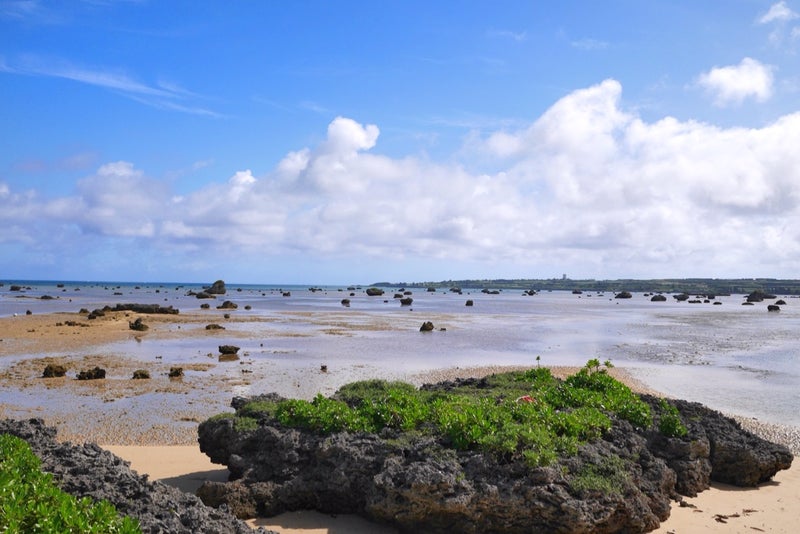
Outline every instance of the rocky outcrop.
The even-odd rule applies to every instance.
[[[29,443],[34,453],[40,458],[42,470],[52,474],[55,482],[62,490],[79,498],[86,497],[96,500],[105,499],[115,506],[119,513],[137,518],[144,533],[160,533],[191,534],[199,532],[221,534],[250,534],[254,532],[269,534],[264,529],[252,530],[226,510],[207,507],[195,496],[158,482],[151,482],[130,470],[129,463],[94,444],[75,445],[57,442],[55,429],[44,425],[42,420],[33,419],[25,421],[0,420],[0,433],[16,435]]]
[[[212,295],[222,295],[226,294],[226,289],[224,280],[217,280],[209,287],[204,288],[205,293]]]
[[[179,314],[179,310],[170,306],[161,306],[158,304],[144,304],[126,303],[124,304],[118,304],[113,307],[110,306],[106,306],[101,309],[96,309],[91,312],[89,318],[100,317],[104,316],[108,312],[132,311],[136,313],[149,314]]]
[[[793,457],[786,447],[772,444],[741,429],[734,421],[698,404],[675,401],[682,420],[687,422],[688,435],[682,438],[666,437],[654,430],[642,431],[619,419],[601,439],[582,446],[576,455],[559,459],[554,465],[532,468],[520,461],[505,461],[473,451],[454,451],[432,436],[385,430],[380,434],[336,433],[326,436],[281,425],[264,414],[254,430],[235,431],[233,418],[214,418],[199,425],[199,447],[215,462],[229,466],[231,483],[207,482],[197,493],[206,503],[216,506],[224,504],[241,517],[277,514],[287,510],[314,509],[323,513],[355,513],[409,532],[494,532],[511,533],[552,532],[599,533],[651,531],[670,515],[670,501],[680,495],[693,495],[707,488],[711,480],[740,485],[753,485],[770,479],[778,470],[790,467]],[[602,489],[584,482],[594,477],[610,484]],[[646,397],[655,410],[659,399]],[[242,406],[244,399],[236,399],[233,407]],[[271,393],[265,399],[279,398]]]

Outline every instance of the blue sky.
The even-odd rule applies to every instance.
[[[93,0],[66,2],[0,0],[0,278],[205,281],[221,278],[238,282],[332,284],[477,278],[618,278],[767,276],[797,278],[800,263],[800,0],[481,2],[256,2]]]

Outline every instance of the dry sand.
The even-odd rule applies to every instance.
[[[0,318],[0,357],[10,362],[0,368],[0,384],[5,391],[13,390],[21,399],[29,395],[38,405],[0,405],[0,417],[39,416],[58,427],[60,439],[109,443],[106,448],[130,462],[133,470],[187,491],[193,491],[205,480],[226,480],[227,470],[211,463],[196,445],[196,426],[199,421],[220,411],[220,379],[228,386],[246,382],[246,377],[212,374],[217,361],[184,366],[195,374],[182,381],[170,381],[160,376],[168,371],[169,364],[152,361],[151,367],[160,379],[149,381],[112,380],[89,383],[67,379],[41,379],[41,370],[45,364],[66,360],[74,369],[102,365],[113,375],[126,375],[142,364],[106,354],[93,354],[92,347],[147,335],[149,339],[167,339],[190,335],[202,335],[210,317],[202,315],[145,316],[151,329],[145,334],[130,331],[128,323],[136,314],[114,313],[90,322],[82,315],[66,313],[8,318]],[[685,499],[686,506],[674,505],[670,519],[655,532],[679,534],[701,532],[757,532],[786,533],[798,531],[800,520],[800,466],[778,473],[774,480],[757,488],[745,489],[716,484],[696,498]],[[282,533],[390,533],[395,531],[350,515],[328,516],[312,512],[296,512],[250,522]],[[479,376],[507,369],[487,367],[463,369],[446,369],[417,376],[415,380],[432,382],[459,376]],[[142,428],[142,416],[151,409],[148,402],[160,395],[161,402],[170,403],[169,416]],[[612,372],[637,390],[645,389],[620,369]],[[798,453],[796,428],[786,434],[788,443]],[[752,430],[769,433],[775,430],[751,421]],[[79,409],[85,425],[78,424],[68,414]],[[72,406],[56,406],[62,398],[71,399]],[[567,374],[575,369],[557,369],[554,374]],[[19,358],[20,354],[37,357]]]

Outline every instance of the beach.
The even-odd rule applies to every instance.
[[[345,309],[338,303],[340,292],[332,293],[326,300],[311,294],[307,305],[273,311],[218,310],[219,298],[210,310],[200,310],[200,304],[176,291],[168,298],[151,290],[133,297],[181,304],[181,314],[139,314],[128,311],[111,312],[91,320],[76,311],[37,310],[39,298],[24,301],[31,313],[0,317],[0,417],[39,417],[58,428],[60,440],[98,443],[130,462],[134,470],[191,492],[205,480],[225,480],[226,470],[209,462],[197,447],[197,424],[218,413],[230,410],[232,396],[275,391],[285,396],[310,398],[319,393],[330,394],[345,383],[368,378],[399,379],[418,384],[540,365],[538,359],[510,344],[501,351],[470,351],[472,330],[498,324],[523,325],[520,319],[499,306],[488,315],[464,313],[462,297],[443,296],[426,310],[424,300],[416,311],[399,309],[391,301],[364,300],[363,309]],[[696,498],[683,500],[690,506],[674,505],[671,517],[657,532],[790,532],[799,517],[800,477],[796,467],[779,473],[773,482],[751,490],[716,485]],[[256,520],[252,523],[282,532],[379,532],[376,526],[354,517],[303,513]],[[596,338],[589,336],[583,340],[546,341],[552,350],[541,350],[541,359],[561,377],[579,369],[583,356],[556,357]],[[765,437],[800,450],[797,426],[777,424],[749,414],[737,414],[743,425]],[[636,390],[670,396],[681,396],[658,386],[659,380],[646,381],[655,371],[653,366],[639,367],[618,362],[610,372]],[[403,351],[420,343],[431,353],[447,351],[460,353],[461,357],[402,359]],[[286,305],[285,297],[261,292],[247,300],[247,295],[231,295],[232,300]],[[107,370],[105,380],[75,380],[77,372],[98,367]],[[41,374],[48,363],[65,365],[67,376],[44,379]],[[237,360],[220,359],[220,344],[241,345]],[[431,337],[422,338],[418,330],[422,318],[441,326]],[[497,340],[489,339],[487,345],[502,347],[512,336],[500,329]],[[129,324],[139,317],[148,325],[147,331],[133,331]],[[134,381],[133,372],[145,368],[152,378]],[[536,325],[540,334],[553,327],[544,318]],[[183,376],[170,379],[170,371],[180,366]],[[680,351],[693,349],[672,349],[672,358],[682,358]],[[210,324],[218,324],[225,329],[205,329]]]

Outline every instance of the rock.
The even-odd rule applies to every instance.
[[[98,367],[94,367],[93,369],[78,372],[77,379],[80,380],[88,380],[105,379],[106,375],[106,370]]]
[[[211,324],[206,325],[205,329],[208,330],[224,330],[226,329],[222,326],[218,324],[213,323]]]
[[[227,511],[208,507],[195,496],[133,472],[127,462],[94,444],[75,445],[57,441],[55,428],[45,426],[41,419],[18,421],[0,419],[0,433],[14,435],[26,441],[40,461],[42,470],[52,474],[53,480],[61,489],[77,498],[87,497],[96,501],[107,500],[122,514],[132,516],[139,521],[142,532],[153,533],[189,534],[201,532],[220,534],[239,534],[268,533],[262,528],[254,531]]]
[[[346,307],[350,307],[350,302],[351,302],[349,298],[345,298],[340,301],[340,302],[342,306]]]
[[[149,371],[142,369],[141,369],[134,371],[132,379],[150,379],[151,377]]]
[[[58,364],[48,364],[44,369],[42,376],[43,378],[62,377],[66,375],[67,370],[65,366]]]
[[[670,502],[680,494],[693,495],[709,487],[710,480],[747,486],[767,481],[778,471],[789,467],[794,459],[786,447],[770,443],[741,429],[735,421],[694,402],[672,401],[689,433],[683,438],[667,438],[656,430],[637,429],[618,418],[600,438],[581,446],[575,455],[563,457],[547,467],[531,467],[520,461],[504,460],[478,452],[452,450],[432,436],[386,429],[379,434],[341,432],[325,435],[279,424],[265,411],[251,430],[237,431],[232,417],[215,417],[200,424],[198,432],[199,447],[215,462],[229,466],[231,483],[206,482],[197,493],[206,504],[227,505],[242,517],[277,514],[288,510],[313,509],[323,513],[355,513],[406,532],[444,533],[449,532],[491,532],[514,533],[547,532],[613,533],[651,531],[670,515]],[[576,480],[587,471],[614,483],[615,491],[604,491],[578,486]],[[660,414],[658,397],[642,396],[655,413]],[[249,400],[238,397],[230,404],[239,411]],[[281,400],[275,393],[250,400]],[[481,379],[468,379],[473,387],[480,387]]]
[[[200,307],[202,309],[210,309],[210,304],[206,303],[202,303]]]
[[[401,306],[410,306],[413,302],[413,298],[409,297],[404,297],[400,299],[400,302]]]
[[[673,298],[680,302],[688,300],[690,297],[690,295],[686,293],[682,293],[674,295],[673,294]]]
[[[384,293],[383,289],[372,287],[366,289],[366,295],[371,296],[382,296]]]
[[[226,289],[224,280],[217,280],[209,287],[204,288],[205,293],[209,295],[222,295],[226,294]]]
[[[582,295],[583,293],[583,291],[579,289],[574,289],[573,291],[572,289],[572,294],[577,295]]]
[[[419,330],[421,332],[429,332],[434,330],[434,326],[432,322],[430,321],[425,321],[421,326]]]
[[[196,293],[191,293],[198,299],[213,299],[216,297],[215,296],[205,291],[203,291]]]
[[[770,305],[768,305],[767,308],[768,312],[776,312],[780,311],[780,306],[772,304]]]
[[[746,298],[747,302],[755,303],[756,302],[761,302],[764,300],[769,300],[778,298],[776,295],[769,294],[761,290],[756,290],[748,294]]]
[[[474,306],[474,301],[472,299],[468,299],[465,304],[465,306],[470,307]]]
[[[667,297],[663,295],[659,294],[655,295],[653,295],[650,300],[653,302],[662,302],[667,301]]]
[[[219,306],[217,306],[217,309],[237,309],[238,305],[231,301],[227,300],[226,300]]]
[[[168,374],[168,377],[172,379],[173,378],[182,378],[184,375],[184,371],[182,367],[171,367]]]
[[[780,299],[776,301],[775,304],[776,305],[782,306],[788,304],[782,299]]]
[[[614,298],[619,299],[628,299],[632,298],[632,294],[630,292],[626,291],[622,291],[618,293],[617,293]]]
[[[237,354],[240,349],[240,347],[231,345],[222,345],[218,347],[220,353],[223,354]]]
[[[131,330],[140,331],[145,331],[149,329],[148,325],[144,324],[142,318],[138,318],[134,321],[129,323],[129,327]]]

